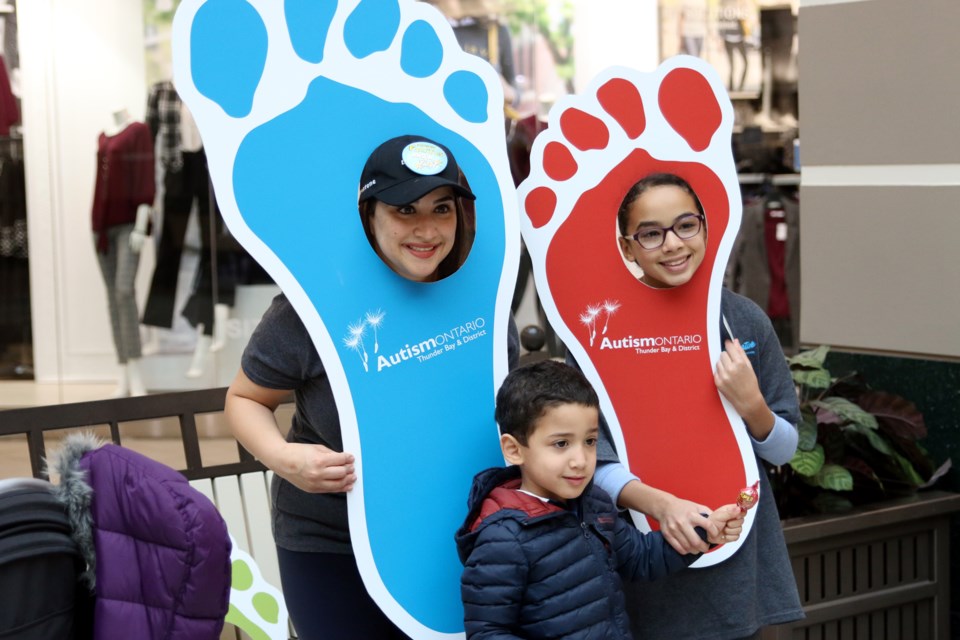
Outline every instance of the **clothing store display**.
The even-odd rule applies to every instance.
[[[113,226],[135,223],[139,205],[152,205],[155,195],[154,162],[153,145],[147,125],[140,122],[131,122],[115,135],[100,134],[98,144],[98,162],[92,214],[92,228],[97,237],[97,250],[102,253],[107,251],[107,230]]]
[[[139,255],[131,250],[129,239],[135,225],[129,224],[111,226],[106,232],[106,252],[97,251],[98,264],[106,287],[111,327],[119,364],[126,364],[129,360],[141,358],[141,346],[139,328],[139,320],[135,292],[135,281],[139,263]]]
[[[219,211],[211,188],[206,157],[201,138],[193,117],[169,81],[162,81],[152,85],[148,98],[146,120],[156,141],[159,167],[163,175],[162,220],[156,263],[141,322],[145,325],[164,328],[173,328],[181,261],[188,224],[192,211],[196,210],[200,234],[199,263],[190,284],[190,294],[180,313],[192,327],[203,326],[203,336],[211,337],[215,328],[215,305],[234,306],[236,284],[262,284],[273,282],[239,244],[229,235]]]
[[[98,263],[106,286],[113,338],[119,363],[124,364],[141,356],[138,314],[134,286],[140,256],[130,248],[130,235],[134,228],[139,207],[151,205],[155,195],[153,147],[147,125],[139,122],[129,122],[113,136],[102,132],[99,137],[97,173],[92,214],[92,226]]]
[[[29,356],[32,343],[30,289],[24,165],[22,159],[22,140],[18,138],[0,139],[0,292],[0,377],[12,376],[21,377],[32,372],[32,360]]]
[[[180,264],[188,222],[195,203],[202,240],[201,255],[209,253],[210,201],[209,178],[205,153],[202,149],[196,152],[177,151],[180,165],[176,170],[171,164],[165,167],[161,230],[155,266],[142,319],[142,324],[170,329],[173,325],[177,285],[180,272]]]
[[[10,134],[10,127],[20,121],[20,114],[16,98],[13,93],[11,87],[6,65],[4,58],[0,55],[0,135],[5,136]]]
[[[178,169],[181,165],[180,149],[181,151],[180,131],[181,101],[171,81],[161,81],[151,87],[148,97],[145,121],[150,129],[152,139],[158,140],[158,159],[163,167]]]
[[[785,350],[795,349],[799,344],[800,293],[799,202],[778,190],[767,194],[747,199],[744,206],[740,231],[730,257],[725,278],[726,286],[757,303],[775,323]]]

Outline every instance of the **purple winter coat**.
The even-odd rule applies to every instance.
[[[219,637],[227,611],[231,585],[230,542],[225,523],[210,500],[189,485],[181,473],[124,447],[108,444],[83,453],[77,466],[86,473],[86,480],[93,492],[90,507],[96,562],[96,599],[94,617],[94,639],[135,638],[139,640],[215,640]]]

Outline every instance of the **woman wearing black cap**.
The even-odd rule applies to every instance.
[[[468,227],[460,198],[475,199],[471,191],[460,183],[458,166],[447,148],[418,136],[404,136],[387,141],[376,149],[368,160],[361,177],[360,204],[362,223],[373,248],[390,268],[407,279],[423,282],[441,279],[454,273],[464,261],[469,251],[470,240],[465,231]]]
[[[235,438],[276,474],[271,485],[273,532],[277,546],[284,599],[292,621],[301,639],[406,639],[370,598],[358,572],[348,529],[346,495],[357,481],[353,455],[343,450],[339,416],[326,371],[307,331],[290,302],[281,294],[272,302],[243,352],[240,371],[228,390],[225,411]],[[475,197],[460,181],[460,169],[448,148],[419,136],[403,136],[385,142],[369,156],[360,179],[359,208],[363,227],[373,249],[394,272],[412,281],[432,282],[453,274],[466,259],[472,239],[461,199]],[[287,438],[280,433],[273,411],[294,391],[297,406]],[[508,337],[510,368],[517,363],[519,339],[511,320]]]

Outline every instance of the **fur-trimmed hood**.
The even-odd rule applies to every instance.
[[[103,442],[89,434],[68,437],[51,464],[51,470],[60,475],[59,494],[74,524],[78,543],[87,555],[88,571],[95,576],[94,640],[124,637],[146,640],[177,638],[196,640],[218,640],[228,608],[231,579],[231,545],[224,521],[208,498],[192,487],[183,475],[167,466],[131,450]]]

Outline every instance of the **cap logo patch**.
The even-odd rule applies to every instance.
[[[446,167],[448,163],[447,154],[438,146],[425,140],[408,144],[403,150],[401,155],[404,163],[410,170],[421,175],[435,175],[441,173]]]

